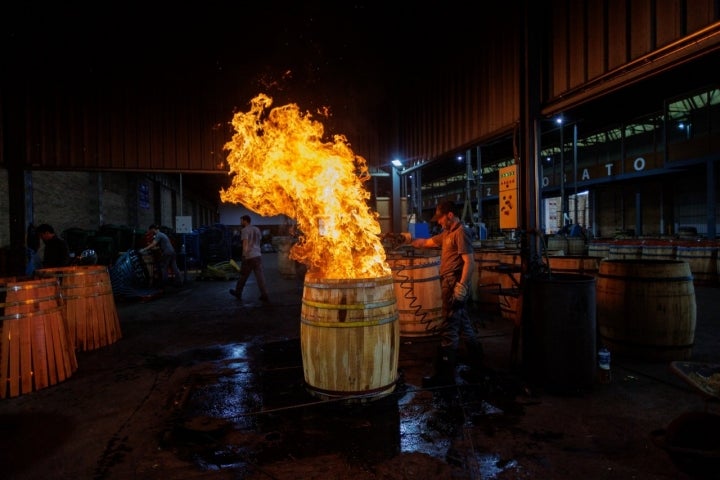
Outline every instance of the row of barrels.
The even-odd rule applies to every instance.
[[[644,358],[651,361],[688,359],[694,342],[696,309],[693,279],[687,262],[676,260],[614,260],[580,256],[550,257],[550,275],[548,279],[538,280],[529,298],[532,321],[531,337],[523,341],[523,355],[537,359],[538,377],[549,377],[560,388],[587,388],[593,382],[598,345],[609,348],[614,355]],[[442,305],[439,272],[440,252],[392,252],[386,256],[393,275],[375,279],[339,280],[305,277],[301,314],[301,345],[305,383],[311,394],[323,399],[365,400],[383,397],[394,390],[400,338],[438,335],[442,322]],[[475,293],[500,307],[501,313],[520,327],[520,308],[525,301],[520,294],[520,268],[504,268],[521,264],[520,251],[512,249],[475,251],[478,264]],[[348,362],[347,351],[359,352]]]
[[[696,320],[695,280],[690,262],[676,258],[614,258],[594,256],[547,256],[549,275],[583,275],[595,278],[597,305],[597,331],[602,344],[618,354],[652,360],[682,360],[690,357],[693,345]],[[475,251],[477,267],[475,294],[481,307],[493,309],[517,324],[521,323],[518,295],[508,288],[519,280],[520,273],[503,272],[494,267],[498,265],[521,265],[520,251],[515,250]]]
[[[89,265],[39,269],[35,272],[34,277],[0,277],[0,399],[18,396],[56,384],[69,378],[78,368],[75,352],[93,350],[113,343],[121,337],[120,325],[107,266]]]
[[[720,246],[717,242],[709,241],[660,241],[644,240],[646,241],[637,241],[595,242],[588,245],[588,256],[605,259],[680,260],[688,262],[695,283],[699,285],[716,284],[720,279],[720,257],[718,253]]]

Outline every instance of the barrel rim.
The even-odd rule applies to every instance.
[[[587,274],[562,272],[552,272],[552,273],[534,278],[533,281],[536,281],[544,283],[552,282],[565,283],[582,283],[595,282],[596,280],[595,276]]]
[[[88,266],[57,267],[37,269],[36,271],[38,275],[43,276],[42,273],[49,273],[55,277],[71,277],[83,275],[92,275],[108,273],[107,267],[103,266],[88,265]],[[43,277],[48,279],[49,277]]]
[[[630,264],[657,265],[666,264],[664,265],[673,264],[683,264],[688,262],[683,260],[673,259],[650,259],[646,258],[642,259],[638,258],[614,259],[604,258],[601,263],[610,264],[608,263],[617,264]]]
[[[304,282],[304,286],[310,286],[314,288],[339,288],[345,286],[349,288],[366,287],[373,287],[377,285],[385,285],[394,283],[394,279],[392,275],[373,277],[352,279],[346,278],[341,279],[333,278],[324,278],[306,275]]]
[[[556,258],[562,259],[566,258],[575,259],[602,259],[606,257],[595,256],[593,255],[574,255],[570,254],[572,255],[558,255],[550,256],[553,258],[558,259]]]
[[[0,292],[7,292],[12,291],[14,292],[27,289],[41,288],[55,286],[59,285],[56,279],[55,280],[45,279],[35,279],[29,280],[8,282],[4,285],[8,285],[5,287],[2,286],[3,284],[0,279]]]

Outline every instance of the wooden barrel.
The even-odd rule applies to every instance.
[[[521,316],[522,312],[521,307],[522,298],[519,293],[518,285],[520,284],[522,260],[521,253],[518,249],[501,253],[499,257],[499,266],[504,266],[509,268],[505,271],[500,273],[499,279],[501,288],[501,292],[497,299],[499,306],[501,317],[512,322],[516,326],[521,325]]]
[[[481,240],[481,247],[484,249],[494,250],[499,249],[503,249],[506,247],[504,238],[488,238],[490,239]]]
[[[600,265],[597,281],[597,319],[600,342],[615,354],[655,361],[685,360],[689,358],[693,347],[696,322],[696,302],[692,275],[687,262],[676,260],[603,260]]]
[[[579,256],[586,255],[586,248],[585,239],[582,237],[567,237],[567,245],[566,255],[577,255]]]
[[[297,273],[296,270],[296,262],[288,256],[293,243],[293,237],[287,236],[273,237],[273,243],[276,247],[278,251],[277,260],[278,264],[278,268],[280,275],[286,278],[295,278]]]
[[[569,253],[568,238],[562,235],[554,235],[547,237],[546,250],[561,250],[567,254]]]
[[[717,263],[717,246],[705,245],[678,245],[676,249],[676,259],[686,261],[689,265],[695,283],[699,285],[708,285],[717,283],[718,278]]]
[[[588,256],[593,257],[597,257],[601,259],[609,258],[609,253],[610,245],[605,243],[592,243],[588,245]]]
[[[63,312],[63,302],[58,283],[55,279],[20,279],[14,277],[0,279],[0,398],[13,397],[50,386],[65,380],[77,369],[77,362],[73,346],[69,338]]]
[[[387,261],[392,270],[399,317],[400,336],[415,337],[421,337],[438,335],[443,322],[442,309],[441,283],[439,274],[440,256],[423,256],[390,253],[387,257]]]
[[[56,278],[60,285],[65,305],[65,316],[68,327],[69,336],[76,350],[85,351],[93,350],[114,343],[121,338],[121,330],[110,278],[107,267],[100,265],[89,265],[87,266],[71,266],[40,269],[36,271],[36,276],[47,278]]]
[[[658,243],[650,243],[642,245],[641,250],[641,258],[648,260],[672,260],[676,259],[676,246],[669,242],[662,242]]]
[[[501,287],[500,275],[491,269],[499,265],[501,256],[505,253],[505,249],[482,249],[474,250],[475,270],[472,280],[473,299],[481,311],[492,313],[499,313],[499,308],[497,292]]]
[[[569,255],[567,256],[552,256],[548,257],[548,265],[552,273],[577,274],[582,274],[596,276],[598,272],[601,258],[581,255]]]
[[[610,245],[608,258],[616,260],[629,259],[642,259],[642,245],[635,243],[616,243]]]
[[[307,390],[313,395],[324,400],[331,399],[343,399],[349,401],[359,401],[372,400],[386,396],[394,391],[398,377],[399,343],[400,339],[397,306],[392,276],[367,279],[321,279],[308,274],[305,278],[301,310],[301,322],[300,337],[304,376]]]

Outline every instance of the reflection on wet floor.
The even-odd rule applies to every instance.
[[[461,467],[475,478],[493,478],[501,472],[514,469],[517,464],[512,461],[502,462],[496,454],[475,451],[468,429],[482,427],[490,437],[496,429],[509,427],[524,411],[515,399],[521,389],[514,379],[500,377],[494,372],[470,372],[465,368],[467,382],[460,377],[457,386],[425,390],[406,382],[401,373],[394,393],[378,398],[319,400],[307,389],[304,382],[299,339],[293,339],[261,345],[236,344],[217,348],[215,366],[193,376],[176,396],[174,422],[164,438],[164,445],[204,469],[213,470],[231,468],[235,471],[255,469],[262,465],[283,460],[334,455],[342,457],[347,463],[369,468],[402,453],[421,453]],[[405,345],[405,354],[400,357],[413,358],[412,345]],[[206,351],[204,357],[213,357]]]

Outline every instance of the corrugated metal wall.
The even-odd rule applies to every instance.
[[[220,102],[201,95],[191,95],[178,91],[153,89],[154,82],[149,82],[146,87],[118,86],[103,89],[98,86],[83,91],[73,88],[54,91],[29,91],[15,118],[23,118],[27,129],[24,146],[25,158],[8,160],[25,162],[30,168],[49,169],[174,171],[223,172],[223,145],[230,137],[231,107],[215,108]]]
[[[550,0],[542,10],[547,17],[531,19],[545,23],[541,28],[547,48],[546,58],[538,58],[543,73],[542,102],[545,114],[561,111],[630,83],[640,80],[695,56],[705,55],[718,49],[720,27],[717,1],[711,0],[591,0],[580,2],[572,0]],[[385,162],[398,153],[410,162],[432,161],[472,143],[482,143],[511,131],[519,121],[521,96],[519,85],[523,31],[523,16],[517,2],[507,2],[505,14],[486,18],[478,17],[477,44],[464,46],[467,53],[460,58],[460,63],[416,81],[413,87],[399,89],[397,124],[397,137],[386,138]]]
[[[517,9],[509,8],[505,15],[497,15],[490,18],[478,18],[475,43],[457,47],[463,49],[459,63],[434,71],[427,72],[426,76],[398,86],[397,128],[384,132],[385,164],[397,153],[410,163],[430,160],[482,138],[512,129],[518,120],[520,100],[519,91],[520,65],[519,54],[521,37]],[[491,30],[486,22],[496,23]]]
[[[13,146],[1,150],[12,158],[0,158],[3,165],[14,164],[33,169],[61,169],[223,172],[225,152],[221,149],[232,133],[228,123],[240,97],[232,83],[165,82],[151,79],[105,79],[97,76],[77,83],[57,81],[55,90],[8,82],[0,100],[3,108],[2,142],[18,142]],[[355,132],[349,137],[355,150],[366,156],[371,166],[381,166],[398,154],[411,161],[433,160],[449,152],[508,133],[519,122],[521,97],[519,84],[524,23],[522,1],[508,1],[492,7],[492,14],[479,15],[468,42],[449,53],[445,65],[426,65],[405,78],[396,79],[388,111],[374,112],[377,116],[339,125]],[[549,58],[535,59],[542,64],[544,102],[548,109],[560,109],[604,91],[612,81],[622,83],[651,73],[672,54],[624,72],[623,67],[710,25],[718,19],[716,0],[548,0],[540,10],[547,17],[528,20],[541,23]],[[677,48],[671,61],[680,62],[683,54],[703,54],[716,46],[719,26],[697,42]],[[363,113],[356,104],[350,111],[350,115]]]
[[[550,82],[546,101],[550,102],[592,81],[619,69],[634,61],[663,48],[684,37],[697,32],[718,20],[717,2],[710,0],[602,0],[579,2],[568,0],[553,0],[551,22],[547,31],[551,33],[551,44],[549,68]],[[643,68],[623,71],[630,81],[634,75],[643,75]],[[649,72],[652,66],[648,65],[644,70]]]

